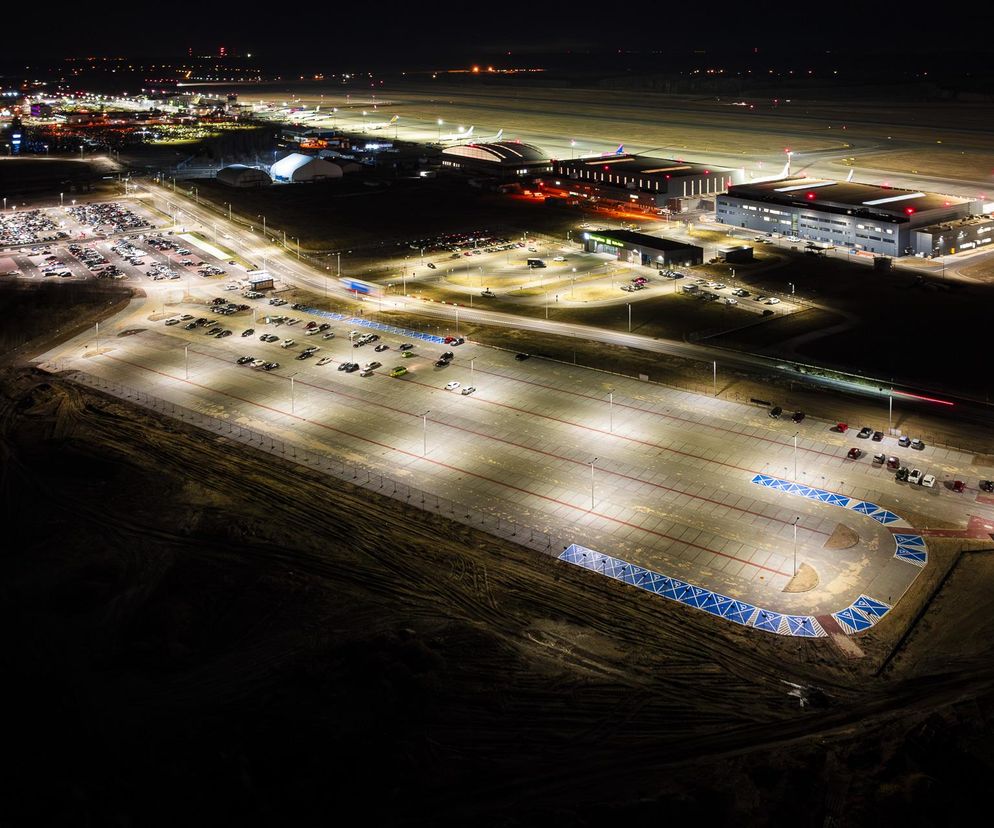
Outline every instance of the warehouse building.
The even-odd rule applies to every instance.
[[[536,146],[518,141],[499,141],[501,142],[468,144],[449,147],[442,150],[441,165],[444,169],[492,176],[502,178],[516,178],[550,172],[551,162],[547,153]]]
[[[918,229],[968,216],[971,212],[972,202],[962,198],[852,182],[809,178],[787,178],[781,180],[733,186],[716,200],[716,220],[727,225],[789,236],[810,241],[888,256],[900,256],[917,254],[932,255],[932,249],[919,238]]]
[[[920,254],[927,256],[944,256],[977,249],[994,243],[994,220],[986,216],[971,216],[966,218],[930,226],[914,231],[915,246]]]
[[[653,211],[665,208],[675,211],[697,208],[703,199],[707,204],[730,186],[744,181],[744,171],[657,157],[620,154],[553,161],[553,172],[557,179],[546,181],[547,185],[563,190],[569,197],[608,202]]]
[[[216,179],[220,182],[233,187],[248,188],[272,185],[271,177],[263,170],[240,164],[234,164],[223,168],[217,172]]]
[[[703,263],[704,251],[701,247],[632,231],[624,230],[598,230],[583,233],[584,249],[588,252],[611,254],[619,260],[632,264],[641,265],[663,269],[673,265],[692,266]]]
[[[342,168],[324,159],[298,153],[292,153],[273,164],[270,171],[273,181],[280,183],[299,183],[341,178],[343,174]]]

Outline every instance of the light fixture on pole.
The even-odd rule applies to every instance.
[[[423,454],[426,458],[427,454],[427,416],[430,412],[430,409],[422,414],[423,424]]]
[[[594,466],[598,458],[596,457],[590,461],[591,475],[591,512],[594,508],[595,497]]]
[[[797,524],[801,518],[797,516],[792,523],[793,529],[793,575],[796,576],[797,572]]]

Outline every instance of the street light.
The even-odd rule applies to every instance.
[[[796,483],[797,479],[797,444],[798,436],[799,432],[795,432],[793,436],[794,450],[793,460],[794,462],[794,476],[793,478]]]
[[[797,572],[797,562],[796,558],[797,548],[797,524],[801,518],[797,516],[792,523],[793,529],[793,575],[796,576]]]
[[[598,458],[596,457],[590,461],[591,475],[591,511],[593,511],[594,507],[595,490],[594,485],[594,465]]]
[[[185,358],[185,379],[189,381],[189,344],[184,346]]]
[[[427,416],[430,412],[430,409],[421,415],[423,419],[423,454],[426,458],[427,454]]]
[[[291,401],[291,414],[295,414],[295,388],[294,379],[297,374],[293,374],[289,376],[290,381]]]
[[[613,434],[613,388],[609,393],[609,432]]]

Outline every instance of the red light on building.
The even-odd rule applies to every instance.
[[[806,196],[808,200],[814,200],[815,198],[816,197],[814,193],[810,192],[806,194]]]
[[[906,214],[910,215],[914,213],[915,212],[914,208],[908,206],[905,210]]]

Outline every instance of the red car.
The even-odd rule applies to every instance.
[[[965,490],[965,486],[964,482],[960,480],[957,480],[952,483],[952,490],[955,492],[961,493]]]
[[[842,422],[836,424],[835,430],[840,433],[845,433],[849,427],[847,423],[840,423]]]
[[[862,450],[857,447],[853,447],[849,450],[847,455],[849,459],[859,459],[862,455]]]

